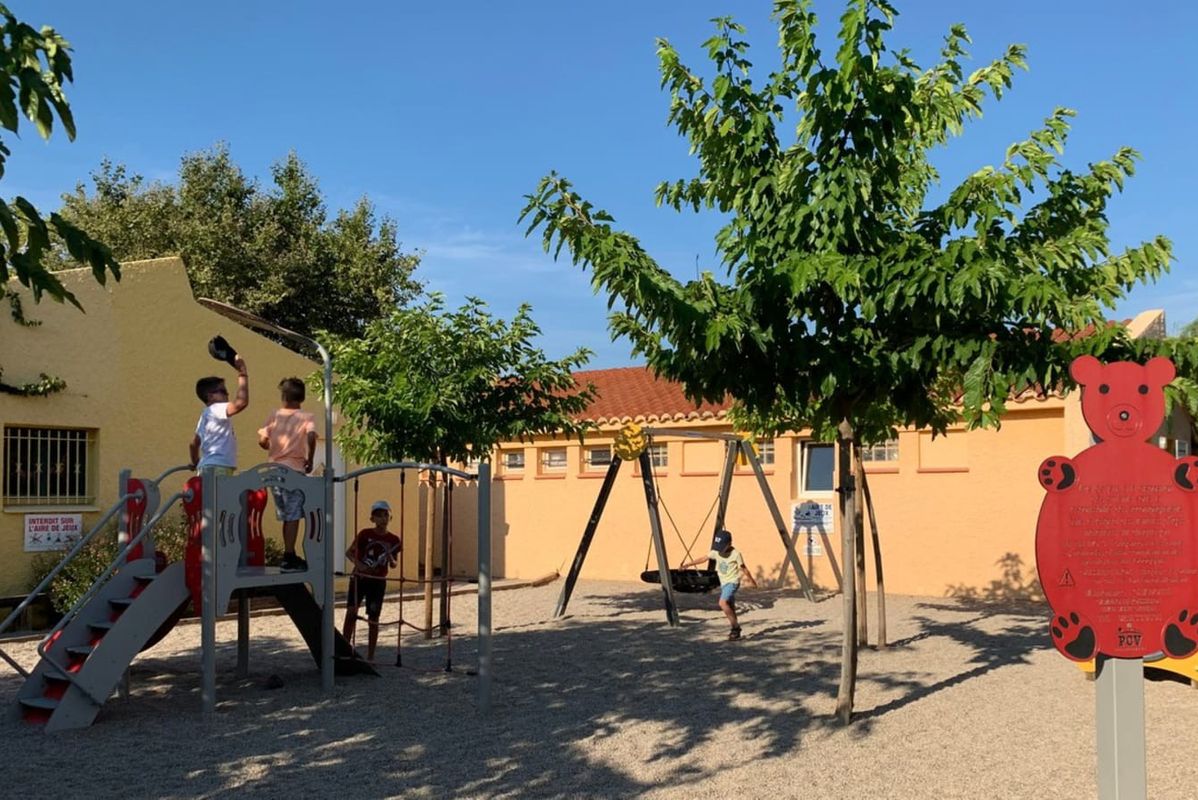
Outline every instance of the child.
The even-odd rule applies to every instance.
[[[263,449],[268,450],[270,462],[277,463],[306,474],[311,473],[317,438],[314,416],[300,409],[306,397],[305,384],[299,378],[291,377],[279,382],[282,407],[271,413],[264,426],[258,430],[258,443]],[[299,556],[296,551],[299,523],[304,517],[302,490],[288,490],[278,486],[272,488],[277,517],[283,524],[284,555],[280,566],[283,572],[304,571],[308,569],[307,561]]]
[[[380,499],[372,505],[370,518],[375,527],[365,528],[358,532],[346,553],[346,557],[354,566],[347,597],[346,612],[342,633],[347,640],[352,640],[356,624],[358,607],[365,601],[369,630],[367,660],[373,663],[378,639],[378,624],[382,608],[387,575],[390,567],[395,566],[402,546],[402,540],[387,529],[391,516],[389,503]]]
[[[230,418],[244,410],[248,404],[248,374],[245,360],[237,354],[232,361],[238,372],[238,383],[236,397],[230,401],[224,379],[214,376],[199,379],[196,384],[196,394],[205,407],[198,421],[194,437],[189,447],[191,469],[200,470],[209,466],[217,467],[217,474],[232,475],[236,467],[237,442]]]
[[[726,530],[718,530],[713,539],[712,550],[708,555],[680,564],[683,569],[701,564],[714,558],[721,586],[719,605],[731,625],[729,640],[737,640],[741,638],[741,632],[735,608],[735,599],[742,575],[754,589],[759,586],[745,565],[742,554],[732,546],[732,534]]]

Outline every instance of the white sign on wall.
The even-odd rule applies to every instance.
[[[805,501],[792,505],[792,533],[797,535],[805,532],[805,555],[815,557],[824,556],[820,534],[829,533],[833,528],[833,503],[823,503],[812,501]]]
[[[24,551],[31,552],[61,550],[73,545],[82,536],[82,514],[24,514]]]

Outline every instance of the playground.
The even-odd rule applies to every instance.
[[[475,678],[463,671],[477,659],[474,594],[455,597],[455,673],[441,672],[442,642],[410,637],[403,670],[389,665],[394,643],[381,645],[379,675],[340,680],[326,693],[311,656],[286,615],[256,617],[250,676],[236,678],[236,619],[218,622],[218,714],[202,715],[197,660],[201,625],[186,621],[133,664],[131,697],[110,702],[97,725],[54,737],[7,714],[2,721],[6,793],[17,797],[82,792],[102,796],[152,791],[156,797],[215,797],[236,790],[263,797],[302,796],[321,786],[356,797],[654,796],[888,797],[1083,797],[1095,795],[1093,684],[1054,651],[1044,632],[1044,605],[979,606],[944,598],[888,597],[892,645],[886,652],[863,649],[855,725],[845,728],[830,718],[838,671],[841,602],[835,596],[808,603],[798,591],[744,591],[741,600],[745,640],[723,642],[726,625],[709,595],[678,595],[681,626],[671,629],[663,619],[660,588],[639,583],[580,580],[565,618],[551,619],[562,582],[494,593],[494,711],[480,716],[475,705]],[[1149,780],[1154,798],[1190,798],[1198,775],[1189,742],[1198,720],[1191,687],[1168,680],[1145,682]],[[12,706],[20,680],[10,672],[0,679],[0,702]],[[9,649],[22,662],[36,659],[31,641]],[[282,688],[266,688],[272,674],[282,679]]]

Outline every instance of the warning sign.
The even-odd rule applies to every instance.
[[[29,552],[49,551],[65,549],[76,543],[82,534],[82,514],[26,514],[24,530],[24,551]]]
[[[1072,587],[1076,585],[1069,569],[1065,569],[1062,574],[1058,582],[1058,586],[1063,587]]]

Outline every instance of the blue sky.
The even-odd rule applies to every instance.
[[[26,195],[47,211],[106,156],[151,179],[173,179],[181,154],[225,141],[244,170],[266,177],[271,163],[294,149],[318,178],[332,208],[347,206],[365,194],[397,222],[405,248],[424,251],[421,278],[456,302],[466,294],[479,295],[504,316],[527,300],[544,332],[542,347],[555,357],[583,345],[595,351],[592,367],[632,364],[626,342],[611,342],[606,329],[606,299],[593,295],[587,274],[565,262],[555,263],[515,224],[525,195],[550,168],[569,176],[583,196],[614,214],[621,227],[638,236],[653,256],[683,278],[717,266],[712,239],[719,219],[654,208],[654,185],[694,173],[686,145],[665,123],[668,99],[659,89],[654,37],[668,37],[695,69],[704,66],[699,44],[711,34],[710,17],[730,13],[747,26],[762,75],[777,62],[768,2],[689,0],[591,3],[543,2],[283,2],[210,0],[202,5],[139,0],[9,0],[11,10],[30,24],[55,26],[74,46],[76,81],[68,92],[80,131],[74,144],[58,136],[44,144],[29,127],[15,149],[0,191]],[[902,12],[890,41],[930,64],[949,24],[963,21],[973,37],[974,64],[986,63],[1012,41],[1028,44],[1030,72],[1017,74],[1014,90],[937,157],[946,185],[1001,158],[1006,145],[1029,132],[1058,104],[1078,110],[1065,161],[1076,169],[1130,144],[1144,155],[1136,176],[1108,210],[1116,246],[1165,233],[1176,245],[1173,272],[1157,285],[1138,289],[1114,313],[1129,316],[1145,308],[1165,307],[1172,329],[1198,316],[1198,200],[1194,142],[1198,141],[1198,71],[1192,51],[1198,4],[1153,0],[1132,4],[1102,0],[1010,0],[1003,2],[899,1]],[[818,1],[827,52],[843,3]]]

